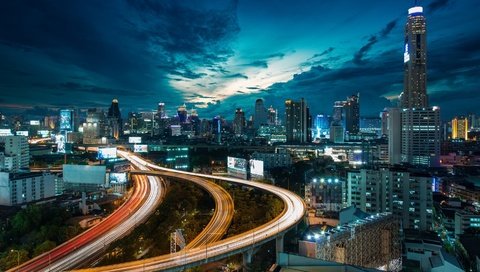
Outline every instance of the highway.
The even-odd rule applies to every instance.
[[[127,234],[137,225],[147,219],[150,214],[154,211],[163,198],[165,193],[165,186],[158,177],[148,176],[139,176],[135,184],[133,192],[126,202],[110,215],[103,220],[98,224],[79,235],[53,249],[9,270],[10,271],[60,271],[77,267],[93,255],[103,251],[109,244]],[[133,163],[138,169],[144,170],[149,169],[145,165]]]
[[[177,253],[155,257],[142,260],[107,266],[78,270],[82,272],[111,271],[148,271],[171,270],[178,270],[183,268],[210,262],[210,261],[222,259],[228,256],[246,251],[275,238],[293,227],[304,218],[306,208],[302,198],[290,191],[272,185],[239,179],[234,178],[214,176],[203,174],[193,173],[160,167],[150,163],[134,155],[125,154],[124,157],[131,161],[157,171],[137,171],[137,173],[144,174],[165,176],[167,172],[195,177],[228,181],[233,183],[246,185],[272,193],[279,197],[284,203],[284,209],[281,214],[271,221],[250,231],[216,242],[208,243],[203,246],[188,248]]]

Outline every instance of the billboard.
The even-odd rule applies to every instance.
[[[102,185],[105,183],[106,171],[106,166],[97,166],[81,165],[77,165],[63,164],[63,179],[65,183],[87,184],[91,184]]]
[[[45,138],[49,136],[50,135],[50,131],[48,130],[38,130],[37,133],[37,135],[42,136],[40,137]]]
[[[147,153],[148,151],[148,145],[142,144],[135,144],[134,147],[134,152],[137,153]]]
[[[141,137],[134,137],[130,136],[128,142],[130,143],[137,144],[141,143]]]
[[[73,130],[73,111],[71,110],[60,110],[60,130],[71,131]]]
[[[16,135],[19,136],[24,136],[28,137],[29,136],[29,132],[27,131],[16,131]]]
[[[65,153],[65,136],[61,134],[57,134],[59,135],[55,135],[55,142],[57,146],[57,153]]]
[[[98,150],[97,158],[100,160],[115,158],[117,157],[117,148],[115,147],[99,147]]]
[[[256,160],[252,159],[251,161],[250,159],[250,173],[252,176],[263,177],[264,175],[264,162],[260,160]]]
[[[112,172],[109,174],[110,184],[122,184],[127,183],[127,173],[116,173]]]
[[[29,122],[31,126],[39,126],[40,125],[40,121],[38,120],[30,120],[30,122]]]
[[[0,136],[12,136],[13,134],[11,133],[11,129],[0,129]]]
[[[245,179],[247,178],[247,162],[245,159],[232,157],[228,157],[227,160],[227,170],[229,175],[240,178]]]

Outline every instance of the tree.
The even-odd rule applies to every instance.
[[[0,271],[5,271],[20,264],[29,260],[28,253],[28,251],[23,249],[15,250],[13,249],[8,251],[4,257],[0,259]]]
[[[37,256],[52,249],[56,247],[56,243],[52,241],[48,240],[47,240],[42,243],[36,246],[33,253],[33,256]]]

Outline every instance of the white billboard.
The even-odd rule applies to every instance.
[[[16,135],[19,136],[24,136],[28,137],[29,136],[29,132],[27,131],[16,131]]]
[[[115,158],[117,157],[117,148],[115,147],[99,147],[98,150],[97,158],[100,160]]]
[[[81,165],[77,165],[63,164],[63,179],[65,183],[90,184],[97,184],[102,185],[105,183],[106,171],[106,165],[98,166]]]
[[[61,134],[57,134],[59,135],[55,135],[55,142],[57,146],[57,153],[65,153],[65,136]]]
[[[148,153],[148,145],[142,144],[135,144],[134,147],[134,152],[137,153]]]
[[[31,126],[39,126],[40,125],[40,121],[38,120],[30,120],[30,122],[29,122]]]
[[[244,159],[232,157],[228,157],[227,160],[227,170],[229,175],[241,178],[246,179],[247,175],[247,161]]]
[[[127,183],[127,173],[113,173],[113,172],[109,174],[110,179],[110,183],[113,184],[122,184]]]
[[[142,141],[141,137],[136,137],[130,136],[128,142],[130,143],[137,144],[141,143],[141,139]]]
[[[250,159],[250,172],[252,176],[259,176],[263,177],[264,175],[264,162],[260,160],[256,160],[252,159],[251,161]]]
[[[11,133],[11,129],[0,129],[0,136],[12,136],[13,134]]]
[[[37,133],[37,135],[42,136],[40,137],[45,138],[49,136],[50,135],[50,131],[48,130],[38,130]]]

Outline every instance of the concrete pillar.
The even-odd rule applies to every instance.
[[[283,234],[276,236],[276,253],[277,261],[279,257],[279,253],[284,251],[284,234]]]
[[[252,257],[254,253],[253,249],[250,249],[244,252],[243,253],[243,270],[246,271],[247,271],[247,267],[252,261]]]

